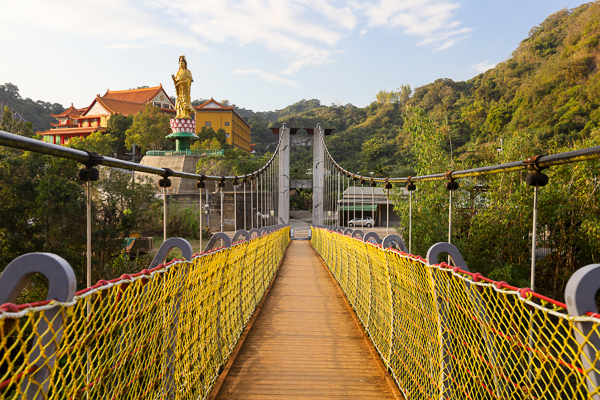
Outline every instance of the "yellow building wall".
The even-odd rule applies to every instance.
[[[224,129],[229,135],[227,142],[235,147],[250,153],[250,126],[240,117],[235,112],[229,111],[217,111],[197,110],[196,117],[196,134],[200,131],[202,127],[206,126],[206,122],[210,122],[210,126],[215,132],[220,129]],[[229,122],[229,126],[225,126],[225,122]]]
[[[251,149],[250,143],[251,137],[251,127],[240,117],[235,113],[233,113],[233,126],[234,130],[233,135],[230,136],[233,140],[236,147],[250,153]]]

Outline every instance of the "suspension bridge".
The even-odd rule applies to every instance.
[[[272,158],[259,170],[243,176],[207,176],[145,166],[0,132],[0,145],[76,160],[85,166],[78,174],[88,187],[88,288],[77,291],[74,271],[64,259],[50,253],[26,253],[8,264],[0,278],[0,399],[327,399],[600,399],[600,320],[594,296],[600,285],[600,264],[579,268],[566,286],[565,304],[536,293],[533,278],[530,288],[520,288],[470,272],[457,248],[452,245],[452,191],[458,187],[456,179],[489,174],[529,170],[527,181],[534,192],[532,231],[532,272],[535,267],[538,188],[548,183],[542,168],[600,158],[600,147],[469,170],[414,177],[376,178],[352,174],[334,161],[325,144],[326,129],[306,130],[313,135],[313,222],[305,238],[289,226],[289,153],[291,128],[275,129],[280,139]],[[99,165],[161,175],[165,215],[164,242],[147,270],[92,284],[90,275],[91,255],[90,189]],[[382,187],[388,194],[394,185],[405,185],[410,203],[417,183],[432,180],[445,181],[449,194],[449,242],[433,244],[425,256],[411,254],[412,232],[405,239],[388,231],[383,239],[371,228],[349,227],[351,207],[340,207],[341,192],[356,184]],[[250,196],[250,218],[244,217],[243,228],[231,235],[219,232],[196,254],[186,240],[168,237],[166,189],[172,176],[196,180],[200,194],[207,181],[234,183],[235,195]],[[13,304],[31,276],[39,272],[49,281],[47,300],[32,304]],[[165,262],[170,249],[179,248],[182,258]],[[449,264],[437,262],[441,254],[449,255]]]

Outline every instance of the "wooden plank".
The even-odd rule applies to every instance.
[[[261,308],[228,370],[217,393],[212,393],[209,398],[232,399],[398,399],[402,398],[352,313],[341,291],[320,259],[313,250],[308,241],[293,241],[288,248],[286,256]]]

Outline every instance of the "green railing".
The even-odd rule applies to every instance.
[[[193,150],[171,151],[164,150],[154,151],[150,150],[146,152],[145,156],[180,156],[189,155],[212,156],[224,156],[224,150],[199,149],[195,149]]]

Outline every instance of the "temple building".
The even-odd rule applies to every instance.
[[[240,116],[236,113],[233,106],[228,107],[212,99],[200,105],[193,107],[196,111],[196,133],[203,127],[211,127],[215,132],[222,128],[227,132],[227,142],[237,148],[250,153],[252,149],[250,140],[251,128],[249,124]]]
[[[166,113],[175,115],[175,106],[161,85],[156,87],[138,89],[115,91],[108,90],[103,96],[97,95],[88,108],[77,109],[72,106],[61,114],[51,115],[59,120],[56,124],[52,124],[55,128],[38,133],[42,135],[45,142],[62,145],[66,144],[73,137],[86,137],[95,132],[106,132],[108,121],[112,115],[119,114],[127,116],[137,113],[145,108],[146,104],[151,103]]]

